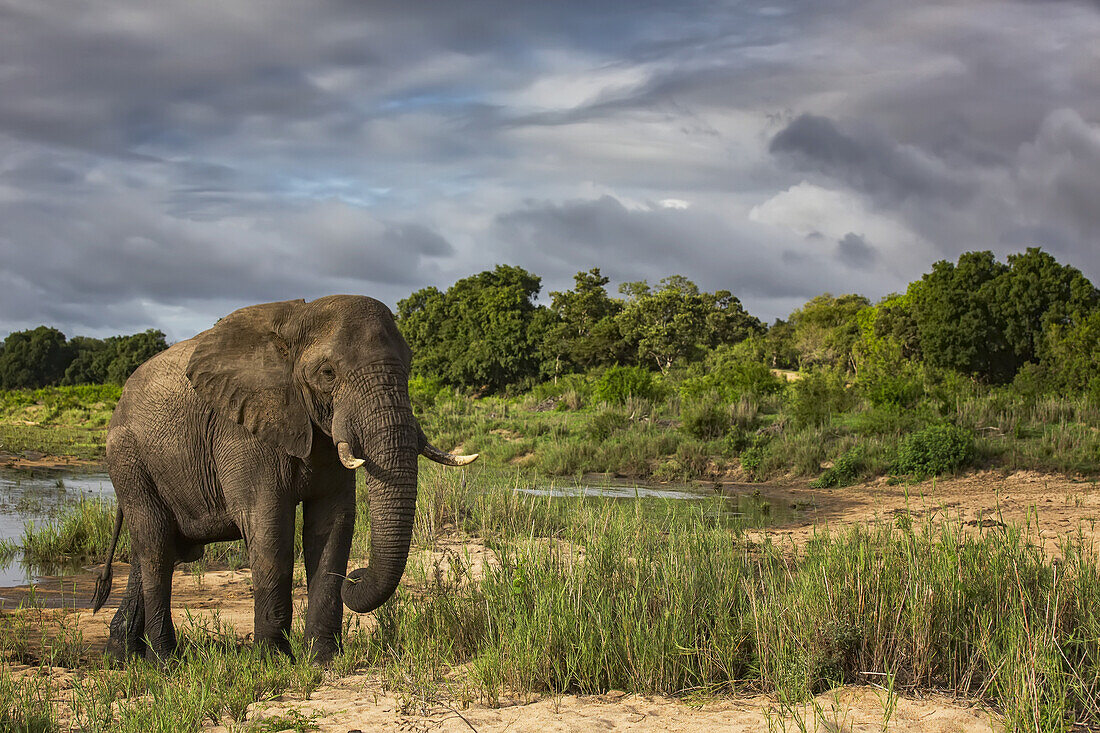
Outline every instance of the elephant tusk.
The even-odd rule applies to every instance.
[[[477,459],[480,454],[462,455],[456,455],[440,450],[424,440],[420,452],[424,456],[435,462],[445,465],[457,467],[468,465]]]
[[[354,457],[351,451],[350,446],[347,442],[342,441],[337,444],[338,453],[340,461],[346,468],[354,470],[360,467],[365,463],[364,459],[359,459]]]

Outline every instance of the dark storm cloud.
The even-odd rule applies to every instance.
[[[840,179],[848,185],[872,197],[898,201],[911,197],[954,200],[969,197],[975,188],[967,182],[960,180],[938,160],[912,147],[898,145],[868,126],[856,133],[843,133],[831,119],[803,113],[772,139],[768,149],[773,153],[791,156],[795,165]]]
[[[862,236],[849,232],[838,243],[838,252],[841,262],[853,268],[860,269],[868,269],[877,260],[877,254]]]
[[[524,2],[483,0],[465,2],[236,0],[232,3],[0,0],[0,331],[52,322],[67,331],[107,333],[159,325],[179,339],[247,302],[363,291],[391,303],[428,284],[441,286],[501,261],[513,262],[544,276],[544,291],[571,286],[573,273],[597,265],[618,281],[683,274],[709,289],[730,288],[770,320],[818,293],[898,289],[937,259],[980,247],[1004,253],[1037,243],[1099,279],[1100,132],[1100,16],[1094,3],[959,2],[677,3]]]

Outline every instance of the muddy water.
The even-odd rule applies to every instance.
[[[46,469],[36,469],[32,471],[0,471],[0,539],[20,543],[26,523],[42,524],[56,518],[64,508],[84,499],[114,499],[114,491],[109,477],[104,473],[77,473],[69,471]],[[23,561],[22,553],[18,551],[7,557],[0,556],[0,588],[36,583],[45,576],[71,575],[82,571],[80,563],[76,562],[49,567],[32,567]]]

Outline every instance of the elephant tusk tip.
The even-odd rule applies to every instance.
[[[345,467],[352,470],[358,469],[360,467],[365,463],[365,459],[354,459],[343,463]]]
[[[469,465],[470,464],[477,460],[480,454],[476,453],[475,454],[465,455],[455,457],[455,461],[456,465],[461,466]]]

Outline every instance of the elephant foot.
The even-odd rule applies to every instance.
[[[256,642],[257,647],[266,655],[275,654],[280,654],[288,657],[291,662],[295,661],[295,656],[292,650],[289,639],[283,635],[271,638],[259,638]]]
[[[110,658],[121,663],[125,663],[134,658],[145,657],[147,653],[147,648],[144,640],[139,637],[131,639],[122,639],[111,636],[108,640],[105,649],[105,654]]]
[[[307,638],[305,644],[312,662],[324,668],[329,667],[336,656],[342,652],[342,645],[341,640],[335,637],[320,637],[318,638]]]

